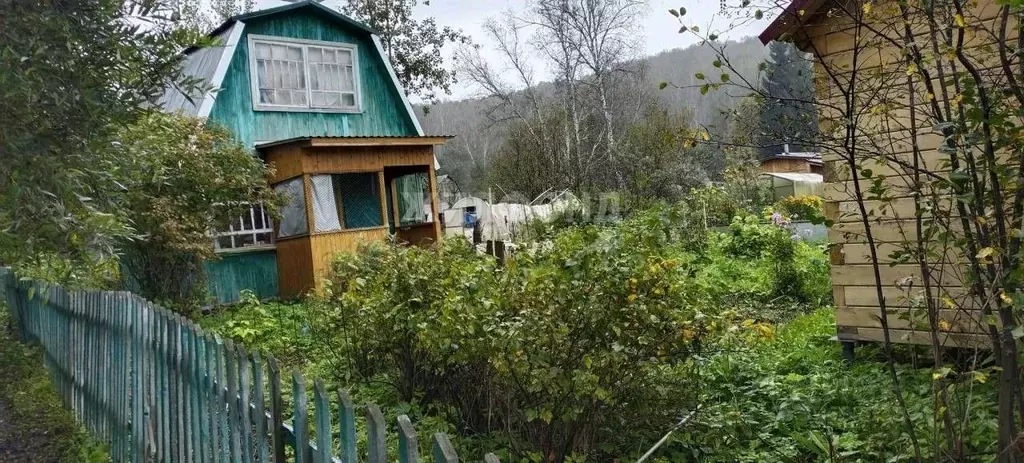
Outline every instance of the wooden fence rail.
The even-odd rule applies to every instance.
[[[42,346],[45,365],[62,400],[95,437],[107,443],[114,462],[214,462],[237,463],[294,461],[300,463],[357,462],[358,456],[356,429],[357,411],[347,391],[327,391],[320,379],[313,382],[313,441],[310,437],[307,382],[297,370],[284,378],[292,384],[293,411],[290,422],[286,421],[281,385],[281,372],[273,356],[264,357],[217,335],[206,333],[191,321],[127,292],[93,291],[70,291],[58,286],[17,279],[9,269],[0,269],[0,288],[21,340]],[[371,404],[365,406],[368,463],[387,462],[386,423],[378,406]],[[421,462],[419,438],[408,416],[400,415],[396,423],[400,463]],[[446,434],[434,434],[428,453],[434,462],[456,462],[460,461]],[[340,430],[336,437],[332,425],[332,395]],[[492,453],[483,458],[489,463],[499,461]]]

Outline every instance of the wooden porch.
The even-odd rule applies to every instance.
[[[309,137],[256,145],[265,162],[275,167],[270,183],[287,198],[276,225],[278,274],[280,297],[294,298],[319,287],[328,274],[333,255],[341,251],[354,251],[361,242],[386,239],[392,233],[401,241],[417,245],[428,245],[438,242],[442,237],[435,175],[434,146],[445,143],[449,137]]]

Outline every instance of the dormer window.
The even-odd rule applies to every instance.
[[[249,43],[253,106],[255,110],[270,111],[341,112],[361,112],[361,102],[359,91],[358,60],[356,45],[266,36],[249,35]]]

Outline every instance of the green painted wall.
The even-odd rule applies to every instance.
[[[207,281],[210,293],[220,304],[233,303],[239,301],[239,292],[244,289],[252,290],[261,299],[265,299],[278,296],[278,281],[276,257],[276,251],[272,249],[261,251],[226,254],[221,254],[221,259],[204,263],[207,274]]]
[[[311,10],[296,10],[270,16],[252,19],[246,25],[212,109],[210,119],[225,125],[248,147],[258,142],[279,140],[303,136],[341,136],[416,135],[415,127],[406,112],[400,94],[391,81],[382,57],[378,55],[369,35],[356,29],[351,29]],[[357,45],[363,110],[362,114],[253,111],[250,81],[248,34],[266,35],[348,43]]]

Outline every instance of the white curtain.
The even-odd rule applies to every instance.
[[[306,219],[306,215],[303,182],[302,178],[300,177],[279,184],[274,187],[276,191],[280,193],[284,199],[284,203],[281,208],[280,213],[281,217],[279,227],[279,237],[286,237],[304,234],[308,232],[308,225]]]
[[[413,224],[427,222],[429,217],[427,208],[425,207],[426,199],[426,193],[424,189],[427,174],[419,173],[398,176],[395,180],[399,203],[400,225]]]
[[[341,230],[342,229],[338,214],[338,210],[331,175],[315,175],[311,177],[311,182],[314,222],[314,230],[317,232],[325,232]]]

